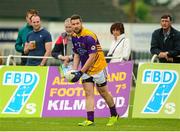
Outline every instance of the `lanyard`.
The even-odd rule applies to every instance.
[[[122,38],[118,43],[114,49],[113,50],[111,54],[109,55],[112,56],[118,46],[122,41],[123,40],[126,38]]]

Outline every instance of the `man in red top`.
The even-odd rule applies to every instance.
[[[62,33],[58,38],[52,51],[52,55],[53,57],[62,61],[63,61],[64,65],[67,65],[69,61],[71,61],[73,59],[72,52],[72,44],[71,35],[73,32],[71,27],[70,18],[67,18],[65,21],[64,25],[65,27],[65,32]]]

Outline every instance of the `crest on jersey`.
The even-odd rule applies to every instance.
[[[95,50],[97,48],[94,46],[95,45],[91,46],[91,50]]]

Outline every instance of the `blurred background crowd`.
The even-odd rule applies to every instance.
[[[95,32],[98,36],[103,49],[106,54],[109,49],[110,43],[112,39],[109,29],[111,24],[114,22],[119,21],[124,23],[127,35],[130,39],[132,47],[132,52],[131,56],[134,61],[136,66],[141,61],[145,62],[150,61],[151,55],[149,50],[150,48],[150,41],[152,33],[156,28],[160,27],[160,17],[165,13],[171,13],[175,27],[179,30],[180,14],[179,15],[180,7],[180,0],[0,0],[0,36],[1,56],[6,56],[10,54],[18,54],[15,50],[14,46],[17,36],[19,28],[22,27],[25,22],[25,14],[27,10],[33,8],[38,10],[43,21],[43,26],[51,33],[53,41],[57,39],[57,37],[64,29],[63,23],[65,19],[73,14],[77,14],[81,15],[84,21],[88,28]],[[57,65],[55,60],[52,60],[48,63],[51,65]],[[18,64],[20,59],[17,59],[17,64]],[[5,65],[6,61],[3,61]]]

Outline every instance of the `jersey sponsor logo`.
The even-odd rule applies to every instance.
[[[33,72],[18,72],[8,71],[4,73],[3,81],[3,85],[16,85],[17,87],[16,89],[10,98],[10,99],[6,105],[3,110],[3,113],[14,114],[19,114],[25,105],[35,89],[39,81],[39,75],[37,73]]]
[[[177,72],[173,70],[145,70],[143,73],[142,83],[147,84],[157,84],[153,92],[147,102],[142,111],[142,113],[151,114],[158,114],[161,110],[166,104],[166,102],[170,96],[175,87],[179,77]]]
[[[81,47],[84,48],[85,48],[85,44],[83,43],[81,43]]]
[[[80,48],[77,49],[78,54],[82,56],[86,54],[87,52],[87,50]]]
[[[91,50],[96,50],[96,46],[92,45],[94,46],[91,46]]]
[[[81,43],[79,42],[77,42],[73,44],[77,47],[80,47],[81,45]]]

